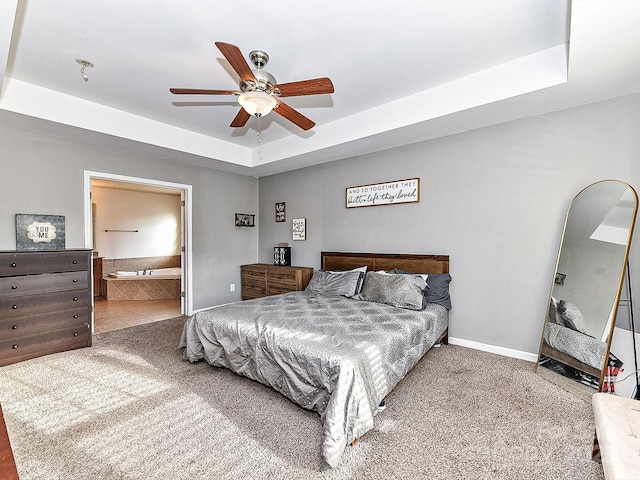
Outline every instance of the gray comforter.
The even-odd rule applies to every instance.
[[[448,327],[448,311],[440,305],[430,304],[422,311],[407,310],[382,304],[307,292],[294,292],[286,294],[235,303],[199,312],[187,319],[179,345],[184,348],[184,358],[192,362],[203,359],[213,366],[221,366],[269,386],[306,409],[317,411],[321,416],[323,427],[322,452],[327,466],[336,467],[345,446],[374,427],[373,418],[382,400],[442,335]]]
[[[547,345],[578,360],[598,370],[603,369],[606,350],[606,344],[600,340],[569,328],[552,322],[547,322],[544,331],[544,340]]]

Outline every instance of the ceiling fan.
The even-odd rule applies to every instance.
[[[234,95],[239,96],[238,100],[242,107],[232,122],[230,127],[243,127],[252,115],[260,117],[274,111],[304,130],[308,130],[314,126],[314,122],[279,99],[283,97],[287,97],[334,93],[334,88],[330,79],[325,77],[288,83],[278,84],[271,74],[263,70],[269,59],[268,53],[260,50],[251,51],[249,57],[257,69],[251,69],[237,46],[217,41],[216,45],[240,78],[239,85],[239,90],[219,90],[197,89],[169,88],[173,94],[201,95]]]

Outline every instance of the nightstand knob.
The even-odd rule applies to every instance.
[[[75,337],[77,337],[79,335],[76,331],[73,335]]]
[[[72,318],[77,319],[79,316],[77,314],[72,316],[74,317]]]
[[[78,301],[78,297],[73,297],[73,301]]]
[[[14,326],[13,324],[11,328],[12,330],[16,330],[18,329],[18,325],[14,324]]]
[[[77,260],[73,260],[72,262],[74,265],[78,263],[78,261]]]
[[[15,343],[12,347],[12,349],[17,349],[18,347],[17,343],[16,345]]]
[[[17,305],[13,305],[12,308],[12,309],[16,309],[19,307]]]
[[[18,288],[17,285],[12,285],[11,288],[13,290],[17,289]]]
[[[77,283],[79,281],[77,279],[73,279],[72,281],[73,283]]]
[[[16,263],[12,263],[11,266],[13,268],[17,267],[17,264]]]

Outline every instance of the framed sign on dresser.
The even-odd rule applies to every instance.
[[[92,283],[91,272],[92,250],[74,249],[54,251],[0,251],[0,366],[40,356],[72,349],[91,346],[91,311],[92,307],[91,288]]]

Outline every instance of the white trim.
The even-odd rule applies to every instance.
[[[92,178],[141,184],[153,186],[181,189],[184,193],[186,202],[184,224],[184,232],[183,232],[185,247],[184,257],[186,260],[182,266],[182,270],[183,288],[186,296],[182,299],[182,313],[190,316],[193,312],[193,294],[191,286],[193,282],[192,268],[193,264],[192,257],[192,247],[191,243],[192,233],[192,185],[182,184],[157,180],[100,172],[84,170],[84,201],[85,248],[93,249],[92,236],[91,199],[91,182]]]
[[[457,345],[469,348],[488,352],[508,357],[515,358],[535,363],[537,363],[538,355],[533,353],[516,350],[504,347],[496,346],[449,336],[449,344]]]

